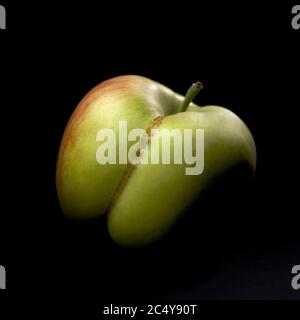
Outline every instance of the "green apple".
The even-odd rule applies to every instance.
[[[207,106],[201,107],[194,104],[192,100],[201,87],[200,83],[194,84],[187,93],[185,97],[154,81],[140,76],[129,75],[117,77],[103,82],[90,91],[77,106],[68,123],[63,136],[58,157],[56,176],[57,192],[62,209],[69,218],[90,218],[107,214],[108,230],[113,240],[120,245],[137,247],[147,245],[157,240],[167,233],[182,214],[188,209],[201,193],[219,176],[242,164],[247,164],[254,174],[256,165],[256,150],[253,138],[248,128],[240,118],[227,109],[217,106]],[[186,175],[187,164],[165,164],[161,161],[157,164],[131,164],[121,163],[100,165],[96,160],[96,153],[100,144],[96,137],[100,129],[110,129],[119,136],[119,120],[127,120],[128,131],[137,128],[148,130],[154,128],[171,130],[175,128],[182,132],[186,129],[192,129],[194,138],[196,129],[204,129],[204,170],[200,175]],[[150,150],[139,154],[140,158],[151,155],[151,135],[141,151]],[[133,146],[134,142],[129,140],[127,147],[128,151]],[[119,150],[120,140],[115,147]],[[193,139],[193,148],[197,147]],[[171,152],[175,145],[171,144]],[[160,146],[158,152],[162,151]]]

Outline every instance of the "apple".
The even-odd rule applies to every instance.
[[[221,175],[242,164],[246,164],[254,174],[256,166],[256,147],[250,131],[241,119],[231,111],[219,106],[198,106],[191,101],[202,87],[201,83],[194,84],[188,91],[185,97],[156,82],[142,76],[128,75],[114,78],[103,82],[94,88],[82,99],[69,120],[62,139],[57,162],[56,183],[59,202],[65,214],[71,218],[91,218],[106,214],[109,233],[112,239],[121,246],[138,247],[148,245],[164,236],[176,222],[181,215],[192,205],[199,195]],[[126,120],[129,131],[139,127],[149,133],[149,129],[155,128],[171,130],[176,128],[183,132],[186,129],[192,129],[194,138],[197,129],[204,129],[204,168],[201,174],[187,175],[185,171],[187,164],[164,163],[154,164],[109,163],[101,165],[96,161],[96,153],[100,144],[96,137],[100,129],[110,129],[118,135],[120,120]],[[151,133],[148,142],[143,145],[144,152],[147,148],[151,154]],[[128,141],[127,150],[134,146],[134,141]],[[143,157],[143,150],[139,151],[138,156]],[[193,149],[197,148],[194,140]],[[117,141],[117,151],[120,146]],[[171,149],[175,147],[171,143]]]

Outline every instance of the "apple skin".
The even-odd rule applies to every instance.
[[[117,77],[103,82],[90,91],[77,106],[68,123],[62,139],[57,162],[56,183],[59,202],[65,214],[71,218],[91,218],[108,213],[108,230],[113,240],[123,246],[138,247],[147,245],[159,239],[166,234],[178,218],[217,177],[241,164],[247,164],[254,174],[256,166],[256,150],[253,138],[249,130],[242,120],[229,110],[218,106],[210,106],[200,107],[191,102],[185,112],[179,112],[185,97],[156,82],[140,76],[129,75]],[[147,129],[157,120],[159,129],[195,129],[205,129],[204,170],[201,175],[185,175],[186,164],[179,165],[169,164],[139,164],[133,167],[125,164],[114,164],[98,165],[95,155],[100,143],[96,139],[97,132],[102,128],[112,128],[118,137],[119,120],[128,120],[128,131],[135,128]],[[128,142],[128,150],[134,142]]]

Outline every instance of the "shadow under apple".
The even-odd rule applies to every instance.
[[[93,291],[99,296],[106,298],[142,298],[163,296],[165,294],[191,288],[209,280],[222,265],[222,259],[236,250],[242,250],[253,243],[258,221],[258,217],[253,206],[253,179],[251,170],[246,166],[239,166],[219,177],[197,200],[193,205],[178,221],[164,238],[148,247],[136,249],[128,249],[119,247],[113,243],[107,232],[106,217],[102,217],[89,222],[72,222],[68,224],[68,231],[69,239],[67,243],[68,261],[64,281],[71,287],[77,289],[81,286],[87,291]],[[77,273],[81,274],[79,283]]]

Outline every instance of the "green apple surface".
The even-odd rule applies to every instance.
[[[120,245],[137,247],[150,244],[165,235],[182,214],[188,209],[198,196],[204,190],[220,175],[241,164],[246,164],[254,173],[256,165],[256,150],[253,138],[248,128],[240,118],[227,109],[217,106],[198,106],[185,97],[154,81],[140,76],[129,75],[113,78],[98,85],[87,94],[76,108],[69,121],[65,130],[59,151],[56,175],[57,192],[61,206],[66,215],[72,218],[90,218],[107,214],[108,230],[113,240]],[[100,144],[95,137],[101,128],[113,129],[118,137],[119,120],[127,120],[128,130],[140,128],[148,131],[152,128],[167,129],[193,129],[193,135],[197,129],[204,129],[204,169],[201,175],[185,175],[186,164],[139,164],[135,165],[118,163],[101,165],[96,161],[96,152]],[[148,155],[150,155],[151,137],[144,147],[149,149]],[[129,149],[134,142],[128,142]],[[117,151],[119,146],[117,140]]]

